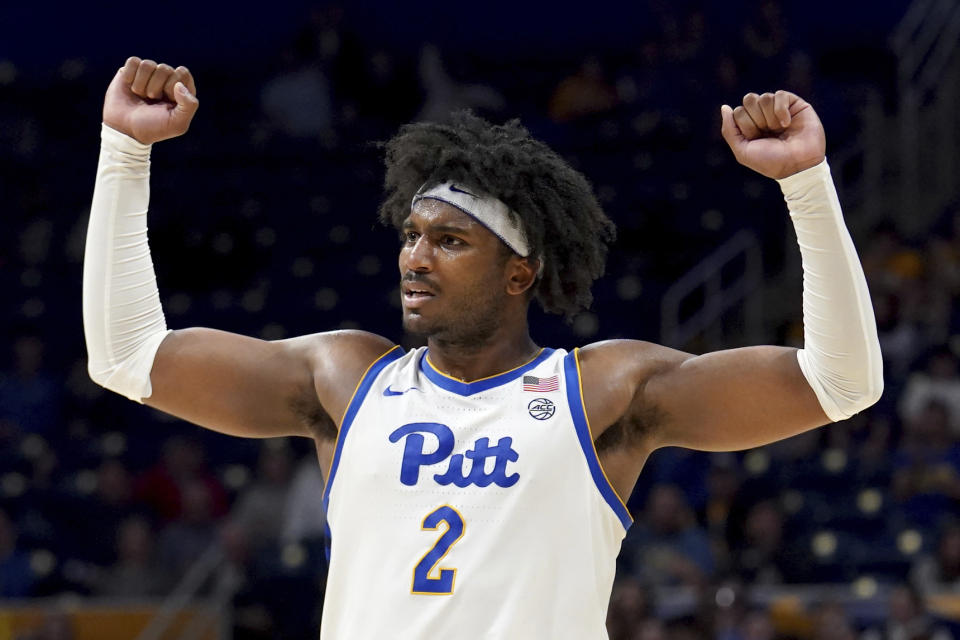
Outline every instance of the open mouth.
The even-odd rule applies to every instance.
[[[402,296],[404,301],[407,306],[415,306],[433,298],[436,294],[432,291],[424,287],[414,284],[412,285],[406,285],[402,287]]]

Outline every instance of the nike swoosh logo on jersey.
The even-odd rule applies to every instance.
[[[404,394],[412,390],[420,390],[416,387],[411,387],[402,391],[395,391],[391,389],[389,384],[388,387],[383,391],[383,395],[387,397],[394,396],[399,396]]]
[[[459,188],[454,184],[449,185],[449,190],[458,193],[462,193],[468,195],[477,199],[476,195],[468,191]]]

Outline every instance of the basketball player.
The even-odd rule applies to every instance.
[[[84,319],[91,377],[100,384],[139,402],[220,432],[244,437],[303,436],[315,439],[326,480],[324,496],[332,539],[322,638],[375,638],[606,638],[604,622],[619,545],[632,518],[623,504],[651,451],[669,445],[721,452],[764,445],[855,414],[876,401],[882,390],[881,359],[867,285],[842,216],[825,157],[825,131],[812,107],[791,92],[748,94],[737,108],[721,107],[722,133],[740,163],[780,182],[799,238],[804,270],[804,349],[761,346],[694,355],[635,340],[602,341],[570,352],[538,346],[528,333],[527,310],[533,297],[548,311],[571,314],[590,304],[590,285],[601,273],[612,230],[584,178],[516,123],[494,126],[464,115],[453,125],[415,124],[404,127],[387,145],[386,196],[379,215],[401,231],[400,268],[403,328],[426,337],[427,347],[406,352],[382,337],[359,331],[337,331],[269,342],[204,328],[167,331],[146,238],[150,144],[185,133],[199,105],[190,71],[133,57],[113,78],[105,97],[101,151],[85,254]]]

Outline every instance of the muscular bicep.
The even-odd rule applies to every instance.
[[[758,346],[716,352],[684,358],[652,374],[643,386],[638,406],[656,407],[659,423],[653,433],[655,446],[678,446],[711,451],[738,450],[763,445],[795,435],[830,422],[800,369],[795,348]]]
[[[339,416],[364,368],[391,344],[386,339],[360,332],[335,332],[273,342],[205,328],[193,328],[173,332],[166,337],[158,350],[151,373],[152,395],[143,401],[150,406],[210,429],[243,437],[265,437],[297,435],[326,439],[335,435],[335,420],[330,416]]]

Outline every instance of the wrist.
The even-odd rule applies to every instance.
[[[821,161],[810,167],[800,170],[782,178],[776,179],[784,195],[789,199],[793,196],[806,192],[811,186],[822,183],[825,178],[832,181],[829,165],[825,157]]]
[[[125,154],[130,156],[148,159],[152,148],[152,144],[145,144],[126,134],[112,127],[106,123],[102,123],[101,134],[101,141],[103,146],[107,149]]]

